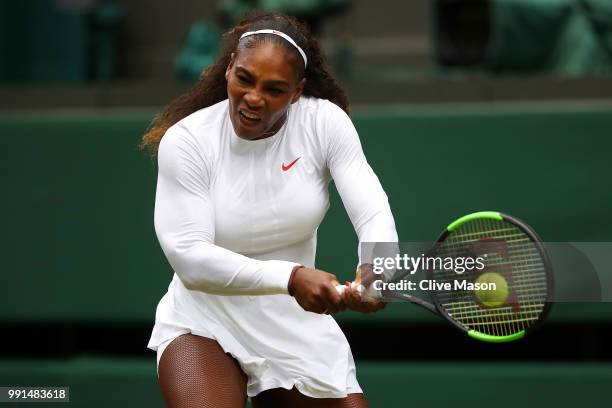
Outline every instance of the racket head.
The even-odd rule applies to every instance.
[[[429,280],[444,281],[464,280],[468,283],[478,283],[485,273],[495,277],[497,282],[508,288],[499,292],[501,297],[492,302],[483,301],[477,290],[437,290],[432,292],[432,300],[437,312],[458,328],[462,330],[475,339],[488,342],[507,342],[520,339],[535,328],[550,312],[553,286],[553,277],[551,264],[540,238],[526,223],[509,215],[492,211],[484,211],[467,215],[456,220],[443,231],[432,249],[432,253],[437,257],[460,257],[464,256],[481,257],[485,266],[482,270],[472,270],[458,276],[455,270],[448,271],[441,268],[426,269],[426,273]]]

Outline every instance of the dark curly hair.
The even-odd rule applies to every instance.
[[[272,41],[282,44],[296,56],[296,69],[298,79],[303,76],[306,80],[303,95],[327,99],[349,114],[349,105],[345,92],[330,73],[328,66],[317,41],[306,26],[294,18],[280,13],[270,12],[252,12],[223,36],[224,44],[222,51],[216,62],[207,68],[194,86],[171,102],[159,113],[154,118],[142,139],[140,146],[155,156],[161,140],[167,129],[183,118],[200,109],[211,106],[228,98],[225,74],[233,52],[238,52],[242,46],[249,48],[262,41]],[[305,52],[308,62],[305,72],[301,57],[295,48],[279,36],[267,34],[247,37],[239,44],[240,36],[246,32],[265,28],[278,30],[290,36]]]

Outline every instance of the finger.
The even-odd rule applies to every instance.
[[[371,298],[367,300],[363,300],[358,307],[358,310],[364,313],[371,313],[379,310],[385,307],[386,303],[379,300],[373,299]]]
[[[338,311],[342,311],[347,309],[348,307],[348,306],[345,300],[344,294],[342,294],[341,296],[340,294],[340,299]]]
[[[306,311],[319,314],[324,312],[325,310],[325,305],[324,305],[320,302],[318,302],[310,300],[305,300],[307,301],[299,301],[298,304]]]
[[[351,292],[351,296],[354,301],[356,304],[360,304],[364,302],[365,300],[364,294],[356,286]]]
[[[368,309],[369,308],[367,300],[357,288],[355,288],[350,292],[350,296],[351,308],[357,311],[362,312]]]
[[[371,312],[376,312],[383,309],[384,307],[383,305],[379,304],[375,304],[370,307]]]
[[[343,295],[343,301],[346,307],[347,308],[352,310],[353,309],[356,307],[358,302],[355,302],[355,300],[349,291],[346,291]]]
[[[322,285],[319,289],[318,294],[314,297],[314,302],[317,306],[316,307],[316,312],[322,314],[334,313],[338,310],[337,302],[334,301],[334,296],[338,297],[340,296],[337,291],[333,287],[333,293],[330,289],[329,285]]]
[[[351,291],[348,287],[342,292],[341,296],[344,309],[353,309],[355,305],[354,299],[353,299]]]
[[[340,311],[341,309],[340,307],[336,305],[336,306],[330,304],[326,309],[325,308],[324,314],[334,314]]]
[[[373,302],[369,305],[372,312],[378,311],[386,307],[386,303],[378,300]]]
[[[344,304],[342,296],[339,294],[335,288],[336,285],[332,285],[328,291],[324,302],[326,306],[329,313],[336,313],[344,308]]]
[[[317,305],[312,307],[309,311],[319,314],[325,314],[329,312],[329,311],[328,307],[324,304],[317,304]]]

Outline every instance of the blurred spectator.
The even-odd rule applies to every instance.
[[[11,83],[69,82],[74,83],[112,79],[116,72],[116,28],[124,15],[123,7],[116,2],[99,0],[39,0],[35,1],[11,2],[0,2],[0,82]]]
[[[612,74],[612,0],[435,0],[435,14],[438,61],[444,65],[481,67],[496,71],[538,71],[569,75]]]

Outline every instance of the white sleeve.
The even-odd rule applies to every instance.
[[[325,136],[328,141],[327,162],[330,172],[360,242],[358,251],[360,263],[370,263],[372,254],[362,253],[362,248],[371,248],[371,245],[361,245],[363,243],[391,242],[396,243],[398,239],[395,224],[386,195],[377,177],[365,158],[356,129],[347,114],[334,104],[328,111],[324,126]]]
[[[287,294],[288,281],[292,270],[298,263],[274,260],[266,261],[255,260],[218,246],[214,244],[215,234],[214,209],[209,192],[210,174],[210,161],[187,130],[178,125],[171,128],[162,139],[158,151],[158,176],[154,217],[156,233],[163,251],[175,272],[188,289],[223,295],[246,295]]]

